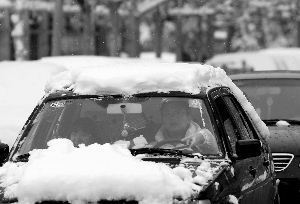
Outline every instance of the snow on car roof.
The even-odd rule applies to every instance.
[[[181,63],[147,63],[118,62],[114,63],[102,64],[97,66],[77,68],[62,73],[53,78],[46,84],[45,91],[48,92],[54,92],[58,90],[71,89],[76,93],[83,94],[88,94],[105,93],[129,95],[154,91],[162,92],[177,91],[181,91],[194,94],[198,94],[201,87],[213,87],[228,84],[226,74],[222,69],[212,67],[208,65]]]
[[[154,63],[117,61],[119,62],[110,62],[95,66],[85,67],[70,69],[53,77],[45,84],[45,93],[52,93],[61,90],[71,90],[76,93],[81,94],[117,94],[130,95],[139,93],[154,92],[162,92],[179,91],[194,94],[200,93],[202,87],[210,89],[214,87],[223,86],[228,86],[258,127],[262,135],[267,138],[269,135],[269,131],[267,127],[261,120],[251,104],[248,101],[242,92],[232,81],[226,74],[224,70],[218,67],[216,68],[209,65],[182,63]]]

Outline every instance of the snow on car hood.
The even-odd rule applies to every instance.
[[[55,76],[46,83],[45,88],[45,93],[52,93],[61,90],[71,90],[79,94],[116,94],[131,95],[139,93],[156,92],[162,92],[166,93],[172,91],[179,91],[194,94],[198,94],[204,88],[210,89],[214,87],[223,86],[228,86],[250,116],[257,126],[262,135],[267,138],[269,135],[269,131],[266,125],[261,120],[251,104],[244,95],[242,91],[238,88],[226,74],[224,70],[220,68],[215,68],[209,65],[181,63],[138,63],[112,62],[96,66],[70,69]]]
[[[33,203],[45,200],[67,201],[71,203],[86,201],[95,202],[105,199],[110,200],[130,199],[139,201],[141,202],[166,203],[171,202],[174,197],[180,197],[186,200],[191,196],[199,193],[207,182],[213,178],[214,173],[218,171],[221,166],[211,167],[209,162],[195,158],[200,164],[194,172],[183,166],[179,166],[173,169],[165,164],[142,161],[142,155],[132,156],[129,150],[121,147],[108,144],[101,145],[97,144],[75,148],[70,140],[66,139],[55,139],[48,142],[48,149],[37,149],[30,152],[30,156],[28,162],[7,162],[0,170],[1,183],[0,187],[4,188],[4,198],[17,198],[20,203]]]
[[[269,136],[268,142],[271,148],[272,152],[277,153],[291,153],[295,155],[296,156],[300,156],[300,126],[298,125],[293,125],[291,126],[269,126],[270,134],[270,138]]]

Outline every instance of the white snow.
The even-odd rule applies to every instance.
[[[233,195],[229,195],[229,203],[236,204],[238,204],[238,199]]]
[[[57,66],[61,66],[67,68],[78,68],[82,67],[95,66],[100,64],[103,65],[109,64],[117,62],[121,63],[126,62],[136,63],[141,62],[145,63],[154,62],[176,62],[176,57],[175,55],[171,53],[165,52],[162,53],[161,58],[157,58],[155,57],[155,53],[151,52],[142,52],[140,56],[140,58],[127,58],[127,56],[122,54],[122,56],[120,57],[112,57],[90,56],[67,56],[59,57],[61,56],[55,57],[45,57],[40,60],[40,61],[52,64]]]
[[[279,126],[290,126],[290,124],[286,121],[280,120],[276,122],[276,125]]]
[[[0,140],[11,147],[22,127],[25,123],[32,111],[44,94],[44,87],[45,83],[51,76],[56,74],[65,69],[64,68],[51,65],[37,61],[30,62],[0,62],[0,96],[1,94],[0,103]]]
[[[76,203],[84,201],[96,202],[101,199],[132,199],[141,201],[141,203],[172,203],[173,197],[180,197],[185,199],[201,191],[202,187],[195,184],[204,184],[211,179],[213,174],[218,168],[211,168],[209,163],[204,160],[196,170],[196,177],[193,178],[191,170],[180,166],[173,169],[165,164],[160,164],[149,162],[145,162],[141,160],[142,156],[133,157],[129,150],[121,147],[108,144],[101,145],[97,144],[75,148],[70,140],[66,139],[56,139],[48,142],[49,149],[31,150],[28,163],[15,163],[7,162],[0,170],[1,182],[0,186],[5,188],[5,197],[10,198],[18,197],[19,203],[34,203],[43,200],[66,200],[72,203]]]
[[[215,187],[215,190],[218,191],[219,187],[219,183],[217,182],[214,183]]]
[[[240,69],[242,66],[242,61],[244,60],[248,66],[253,68],[255,70],[300,70],[300,48],[273,48],[271,49],[266,49],[258,51],[233,53],[219,54],[216,55],[212,58],[207,61],[207,63],[216,66],[221,66],[227,63],[228,67]]]
[[[133,63],[113,62],[113,63],[96,66],[69,70],[68,72],[64,72],[54,77],[48,81],[45,88],[45,92],[53,92],[64,89],[64,87],[69,87],[75,91],[75,93],[88,94],[95,94],[100,91],[105,93],[130,95],[138,93],[158,91],[159,92],[180,91],[196,94],[200,92],[199,87],[217,86],[219,84],[225,84],[228,79],[222,69],[215,69],[211,67],[201,65],[181,63],[162,63],[158,64],[148,63]]]

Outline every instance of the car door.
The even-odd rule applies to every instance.
[[[236,195],[240,197],[240,203],[271,203],[274,197],[275,191],[272,179],[268,146],[262,142],[262,153],[260,156],[243,159],[238,159],[236,154],[235,145],[238,140],[260,139],[248,116],[233,95],[231,95],[229,90],[221,89],[213,94],[213,100],[218,110],[217,116],[220,117],[220,124],[226,136],[224,139],[227,146],[229,156],[232,160],[232,171],[237,183],[233,184],[239,188],[240,194]]]

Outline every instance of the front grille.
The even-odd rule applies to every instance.
[[[275,171],[278,172],[285,170],[289,165],[293,159],[294,157],[294,155],[289,153],[272,153],[273,158],[274,162]]]

